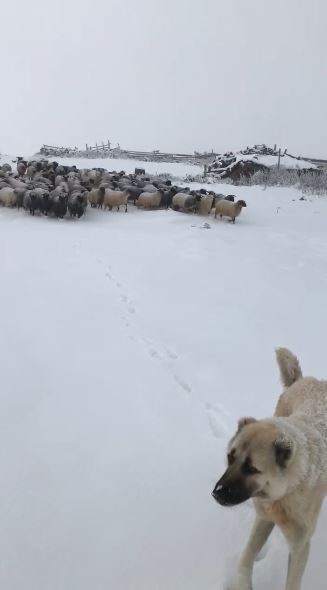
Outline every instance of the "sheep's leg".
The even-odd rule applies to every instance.
[[[216,220],[217,216],[217,212],[216,211],[214,217]]]
[[[235,217],[232,218],[232,223],[235,224]]]
[[[119,207],[121,206],[117,206],[117,213],[119,211]]]
[[[126,202],[125,211],[126,213],[127,211],[127,204]]]

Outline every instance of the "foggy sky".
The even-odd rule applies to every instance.
[[[0,151],[16,155],[31,155],[44,143],[57,145],[82,146],[109,139],[122,147],[179,151],[236,149],[256,143],[278,144],[296,154],[327,157],[327,92],[326,69],[327,41],[326,28],[327,2],[323,0],[72,0],[12,2],[1,9],[0,55],[1,61],[0,122]]]

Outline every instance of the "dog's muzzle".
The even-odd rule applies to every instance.
[[[214,498],[220,505],[228,507],[229,506],[234,506],[240,504],[249,499],[250,496],[248,492],[240,482],[235,482],[228,484],[229,483],[224,484],[219,480],[214,489],[212,495]]]

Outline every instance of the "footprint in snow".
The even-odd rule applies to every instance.
[[[148,351],[151,357],[154,358],[159,359],[157,360],[162,360],[162,358],[157,350],[153,348],[149,348]]]
[[[222,411],[215,406],[209,403],[206,403],[205,406],[208,417],[209,424],[212,434],[217,438],[225,438],[228,434],[228,430],[225,424]]]
[[[130,306],[128,307],[128,311],[130,314],[134,314],[135,312],[135,311],[134,307]]]
[[[177,375],[174,375],[174,379],[175,381],[185,392],[190,393],[192,391],[190,386],[187,382],[182,379]]]
[[[164,349],[169,358],[173,360],[177,360],[178,356],[178,355],[171,351],[167,348]]]

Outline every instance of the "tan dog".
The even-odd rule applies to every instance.
[[[257,517],[247,545],[240,560],[235,578],[229,590],[251,590],[253,565],[256,557],[267,540],[275,525],[280,527],[289,545],[289,560],[286,590],[299,590],[309,553],[310,540],[314,532],[324,497],[327,493],[327,381],[322,381],[309,377],[303,378],[298,360],[289,350],[281,348],[276,353],[282,381],[286,390],[279,399],[274,417],[262,420],[244,418],[239,421],[238,430],[228,445],[228,468],[215,487],[212,495],[223,506],[233,506],[253,497]]]

